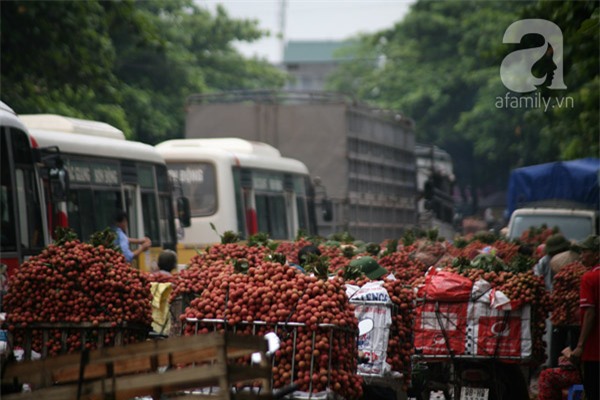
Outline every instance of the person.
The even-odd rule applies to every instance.
[[[140,254],[150,248],[152,244],[150,239],[148,237],[140,238],[131,238],[127,236],[128,224],[128,217],[126,212],[122,211],[118,211],[115,216],[115,225],[114,230],[116,234],[115,245],[118,246],[125,257],[126,261],[130,263]],[[132,244],[140,245],[133,252],[130,248],[131,243]]]
[[[579,253],[579,261],[587,267],[592,268],[598,264],[600,260],[600,237],[597,235],[589,235],[586,239],[574,245],[573,248],[575,252]]]
[[[163,281],[154,281],[150,283],[150,290],[153,298],[151,303],[152,305],[152,328],[154,332],[160,335],[167,336],[171,329],[171,316],[169,306],[169,299],[173,289],[173,283],[167,279]],[[177,256],[174,251],[167,249],[161,252],[158,258],[157,263],[159,270],[152,274],[163,275],[168,278],[172,276],[171,271],[177,267]]]
[[[561,353],[561,350],[567,346],[573,349],[576,345],[580,332],[579,323],[574,324],[562,325],[552,325],[552,336],[550,342],[550,364],[554,367],[558,361]],[[552,257],[549,264],[552,276],[555,277],[563,267],[572,263],[580,259],[580,255],[574,250],[572,245],[572,249],[556,254]],[[579,290],[576,286],[573,290]]]
[[[576,348],[571,353],[570,360],[577,365],[581,364],[582,368],[584,392],[587,400],[599,400],[600,396],[600,387],[599,383],[600,371],[600,319],[598,315],[598,309],[600,301],[600,264],[597,259],[597,264],[592,270],[587,272],[582,276],[580,290],[580,308],[582,312],[580,333]]]
[[[544,250],[545,254],[534,267],[534,274],[538,276],[542,276],[547,290],[551,292],[552,290],[552,280],[554,275],[550,266],[550,262],[553,256],[568,250],[571,248],[571,244],[562,234],[558,233],[548,237],[545,243]]]
[[[563,390],[567,389],[573,385],[581,383],[581,376],[575,365],[568,360],[572,349],[568,347],[563,350],[560,358],[558,367],[544,369],[540,374],[538,381],[538,400],[562,400],[563,396]]]
[[[553,256],[566,251],[571,248],[571,243],[559,232],[548,237],[544,245],[544,250],[545,254],[534,267],[534,274],[543,277],[546,290],[552,293],[554,273],[550,265]],[[549,318],[546,321],[546,329],[545,340],[547,345],[546,350],[548,357],[548,366],[553,368],[557,366],[560,349],[564,348],[564,341],[559,341],[559,337],[564,333],[559,330],[555,330]]]
[[[167,249],[161,252],[158,258],[157,263],[159,269],[156,273],[165,275],[170,276],[172,275],[172,271],[177,268],[177,256],[175,252],[171,250]]]
[[[387,269],[380,266],[374,258],[369,256],[364,256],[359,258],[352,260],[349,265],[353,267],[356,266],[360,268],[363,274],[372,280],[377,280],[383,277],[388,273]]]

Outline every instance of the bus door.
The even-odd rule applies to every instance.
[[[289,228],[290,203],[285,194],[283,174],[258,171],[253,171],[252,181],[255,195],[254,197],[258,226],[258,231],[268,233],[271,238],[277,240],[290,239]]]
[[[141,215],[141,204],[138,186],[127,184],[123,184],[122,188],[123,192],[124,209],[128,217],[128,228],[127,235],[131,238],[138,238],[143,237],[143,225]],[[149,255],[145,251],[132,261],[132,266],[141,270],[146,268],[150,263]]]
[[[143,228],[141,220],[139,217],[141,206],[138,193],[139,193],[138,189],[135,185],[124,184],[123,189],[124,209],[128,217],[128,236],[134,238],[143,237]]]

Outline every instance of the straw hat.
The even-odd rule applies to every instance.
[[[558,273],[562,267],[578,260],[579,256],[576,252],[569,250],[562,252],[557,254],[552,257],[549,264],[551,269],[554,274]]]

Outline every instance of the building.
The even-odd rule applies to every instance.
[[[319,91],[325,89],[325,84],[329,75],[344,61],[347,60],[339,55],[340,50],[351,42],[345,41],[290,41],[285,44],[283,60],[281,68],[292,76],[292,81],[286,84],[285,90],[302,91]]]

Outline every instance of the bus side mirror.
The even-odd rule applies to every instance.
[[[333,209],[331,200],[327,199],[323,199],[321,203],[322,209],[322,216],[324,221],[328,222],[332,221],[333,217]]]
[[[51,191],[52,201],[56,203],[59,202],[63,202],[67,201],[68,192],[69,188],[69,177],[68,172],[63,166],[57,166],[59,167],[48,168],[48,173],[50,184]]]
[[[189,200],[187,197],[178,197],[177,200],[177,212],[178,218],[182,227],[186,228],[191,226],[191,212]]]

